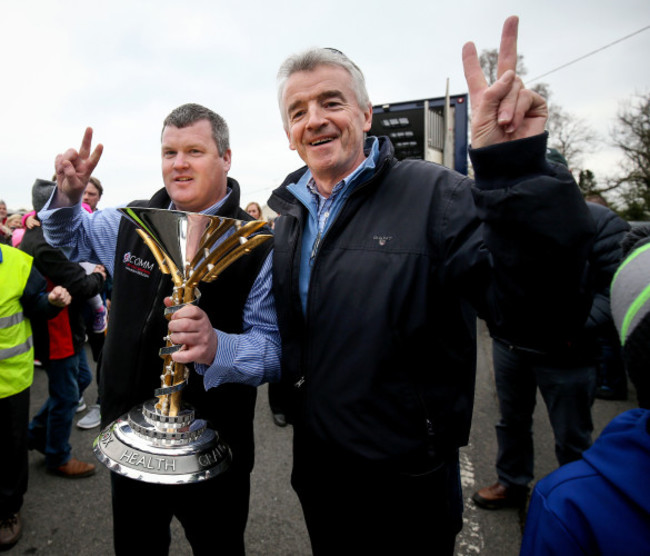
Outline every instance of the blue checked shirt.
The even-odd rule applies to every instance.
[[[206,389],[232,382],[258,386],[263,383],[279,381],[280,375],[280,342],[274,298],[272,294],[272,252],[265,261],[252,287],[245,305],[243,317],[244,329],[241,334],[230,334],[215,329],[218,339],[218,348],[212,365],[194,364],[195,370],[204,377],[204,385]],[[81,208],[81,203],[71,207],[56,207],[56,189],[53,196],[39,213],[46,240],[55,247],[70,246],[70,259],[77,261],[87,261],[103,264],[110,275],[114,274],[116,249],[121,213],[115,208],[104,209],[90,214]],[[225,198],[201,213],[214,216],[230,194],[229,189]]]

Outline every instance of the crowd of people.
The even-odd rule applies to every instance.
[[[95,207],[101,191],[91,180],[104,150],[87,127],[79,149],[71,148],[56,156],[53,180],[37,180],[31,190],[36,220],[25,227],[19,256],[9,250],[6,261],[20,260],[22,269],[10,310],[40,322],[22,291],[33,267],[73,300],[59,315],[68,324],[49,327],[48,352],[37,352],[48,370],[49,399],[29,424],[23,409],[13,471],[25,474],[26,446],[43,452],[50,472],[77,479],[91,475],[95,465],[73,458],[68,440],[71,424],[90,379],[81,362],[85,326],[81,308],[110,284],[109,326],[99,345],[97,416],[103,427],[150,397],[159,384],[161,337],[181,347],[170,356],[194,374],[182,395],[231,447],[232,464],[209,481],[176,485],[139,481],[115,471],[110,473],[114,552],[167,554],[171,519],[177,517],[195,554],[213,554],[216,530],[223,554],[243,554],[254,456],[253,420],[258,385],[273,384],[271,407],[276,425],[293,425],[293,465],[291,483],[301,504],[314,555],[346,553],[452,554],[462,521],[459,449],[468,442],[475,391],[477,316],[486,322],[493,341],[494,365],[499,404],[497,482],[474,493],[475,504],[486,509],[525,505],[533,478],[531,428],[537,388],[542,393],[552,424],[560,473],[570,469],[577,488],[563,490],[552,476],[534,488],[523,548],[528,553],[587,553],[638,554],[650,531],[648,511],[632,509],[624,541],[614,529],[590,535],[596,525],[585,511],[579,517],[550,502],[593,484],[585,478],[606,440],[592,445],[591,407],[596,391],[605,334],[617,326],[626,349],[643,335],[645,288],[612,319],[609,302],[611,280],[626,295],[625,274],[618,272],[628,226],[606,207],[585,202],[568,168],[546,144],[547,103],[516,76],[518,19],[511,16],[502,29],[497,82],[487,85],[473,42],[463,46],[463,63],[472,110],[470,155],[474,179],[422,160],[397,160],[389,138],[368,136],[373,110],[361,69],[340,50],[317,47],[288,57],[278,71],[278,100],[285,134],[306,166],[289,174],[267,201],[274,214],[273,239],[232,264],[213,282],[202,284],[200,302],[182,305],[168,317],[148,308],[170,305],[171,277],[156,265],[151,251],[118,209]],[[163,121],[161,139],[162,188],[132,206],[193,212],[244,220],[263,218],[259,203],[240,208],[240,184],[229,174],[232,156],[226,120],[205,106],[191,103],[176,107]],[[15,545],[21,533],[20,508],[26,484],[18,483],[9,499],[0,488],[2,545]],[[636,428],[637,453],[650,453],[644,412],[611,426]],[[646,248],[637,246],[624,265],[643,283]],[[0,393],[12,399],[29,390],[28,360],[35,352],[23,342],[21,392]],[[638,485],[607,490],[607,500],[625,507],[635,501],[624,496]],[[53,288],[49,305],[65,305],[62,291]],[[135,272],[130,260],[146,263],[148,272]],[[53,338],[53,330],[68,332],[66,341]],[[643,386],[644,359],[635,368]],[[27,324],[22,324],[21,339],[32,336]],[[143,499],[158,511],[141,512]],[[0,364],[15,357],[0,350]],[[134,522],[148,535],[132,535]],[[87,274],[79,262],[94,264]]]

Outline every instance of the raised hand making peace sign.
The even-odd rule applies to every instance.
[[[465,44],[462,52],[464,72],[467,81],[472,111],[471,138],[473,148],[477,148],[533,136],[544,132],[548,114],[548,110],[545,100],[538,94],[525,88],[520,78],[516,74],[517,50],[518,16],[511,16],[505,22],[503,27],[498,61],[497,80],[489,87],[481,68],[475,45],[471,42]]]
[[[93,132],[89,126],[85,131],[79,151],[71,148],[56,156],[55,167],[58,193],[66,197],[69,204],[73,205],[79,202],[92,173],[100,159],[103,149],[103,145],[99,144],[90,152]],[[60,196],[58,202],[62,201]]]

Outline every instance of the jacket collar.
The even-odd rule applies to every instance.
[[[268,201],[269,207],[279,214],[284,214],[291,211],[291,207],[298,202],[294,195],[287,190],[287,187],[293,183],[297,183],[307,170],[307,166],[304,166],[288,175],[280,186],[273,191]],[[394,160],[394,148],[388,137],[384,136],[378,137],[379,143],[379,159],[375,170],[375,174],[383,168],[387,160]],[[368,155],[372,144],[372,137],[367,137],[364,147],[364,150]]]

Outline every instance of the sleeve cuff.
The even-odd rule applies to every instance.
[[[218,347],[213,361],[210,366],[198,363],[194,364],[195,371],[199,374],[204,376],[222,371],[227,371],[233,368],[237,352],[239,339],[237,334],[230,334],[214,329],[218,339]]]
[[[547,175],[552,174],[552,170],[546,162],[546,149],[548,132],[539,135],[477,149],[470,148],[469,153],[475,173],[476,186],[483,190],[503,188],[520,181],[522,177],[538,175]]]

